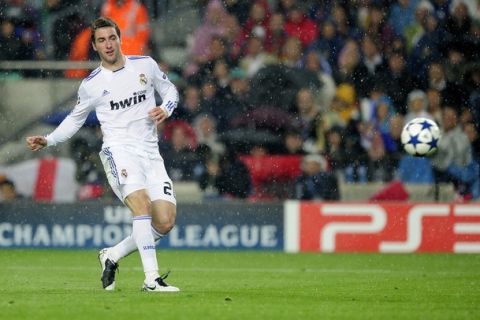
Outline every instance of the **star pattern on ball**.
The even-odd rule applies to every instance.
[[[430,147],[430,150],[437,148],[439,139],[437,138],[432,138],[432,140],[431,141],[427,143]]]
[[[427,129],[429,129],[434,126],[429,122],[427,121],[424,121],[419,124],[422,125],[422,129],[421,127],[422,130]]]
[[[413,135],[415,136],[410,136],[410,141],[409,139],[408,144],[412,144],[414,147],[418,146],[416,145],[420,143],[420,141],[418,139],[418,135]]]

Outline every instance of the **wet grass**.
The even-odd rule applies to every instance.
[[[134,254],[121,261],[116,292],[105,292],[100,288],[99,267],[95,251],[35,250],[0,250],[0,319],[240,319],[469,319],[480,318],[480,255],[432,254],[410,255],[350,254],[293,254],[262,252],[178,251],[158,251],[161,271],[172,270],[167,282],[181,288],[181,293],[157,294],[139,292],[143,277],[138,254]]]

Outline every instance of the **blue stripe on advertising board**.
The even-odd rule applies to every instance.
[[[99,248],[113,246],[131,233],[131,216],[127,208],[120,205],[97,202],[85,202],[74,204],[42,204],[25,201],[8,204],[0,204],[0,247],[7,248]],[[214,203],[199,205],[179,205],[176,227],[158,245],[163,248],[186,249],[218,249],[283,250],[283,206],[279,204]]]

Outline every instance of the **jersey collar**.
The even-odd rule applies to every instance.
[[[102,70],[104,72],[108,74],[113,74],[121,70],[125,69],[130,71],[133,70],[133,66],[131,62],[126,55],[125,57],[124,55],[125,62],[124,66],[118,69],[113,71],[106,68],[100,62],[100,67]]]

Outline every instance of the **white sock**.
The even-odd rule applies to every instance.
[[[115,262],[117,262],[121,259],[127,256],[133,252],[137,250],[137,245],[131,234],[124,239],[116,245],[110,248],[108,252],[108,257]],[[152,225],[151,228],[155,243],[158,244],[159,240],[165,236],[158,232]]]
[[[108,257],[115,262],[117,262],[121,259],[127,256],[131,253],[138,249],[135,241],[132,236],[131,234],[124,239],[116,245],[108,249]]]
[[[151,230],[155,241],[158,245],[159,240],[164,237],[164,234],[160,233],[152,224],[151,226]]]
[[[142,216],[137,216],[133,217],[132,236],[136,244],[139,251],[142,263],[146,278],[146,283],[152,283],[155,279],[159,277],[158,270],[158,264],[156,256],[156,251],[154,239],[151,229],[151,217],[146,215]]]

